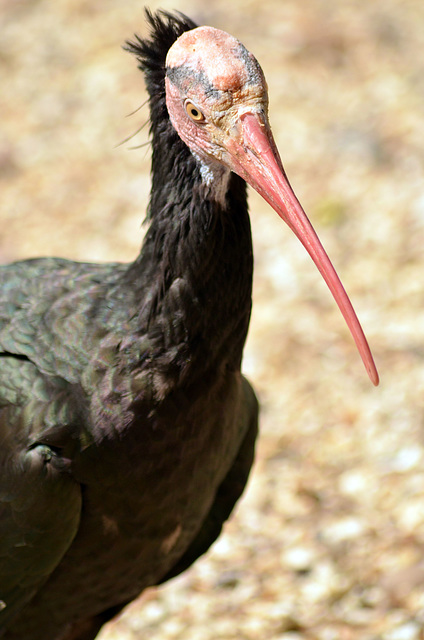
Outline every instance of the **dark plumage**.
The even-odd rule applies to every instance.
[[[210,164],[183,141],[184,135],[171,124],[165,89],[165,58],[178,36],[196,26],[183,15],[148,14],[152,35],[127,46],[139,59],[150,96],[152,147],[152,190],[148,214],[149,228],[140,254],[134,263],[97,265],[50,258],[24,261],[0,268],[0,637],[6,640],[93,640],[101,626],[148,586],[158,584],[183,571],[212,545],[244,488],[251,467],[257,428],[257,403],[254,392],[239,370],[251,311],[252,247],[244,179],[212,160]],[[263,81],[259,66],[247,52],[241,56],[236,50],[234,68],[246,67],[248,89]],[[182,53],[178,48],[169,59],[169,83],[178,75]],[[180,74],[181,87],[188,76]]]

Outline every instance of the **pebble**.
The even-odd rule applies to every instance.
[[[304,571],[310,569],[316,557],[316,551],[308,547],[296,546],[298,547],[293,547],[285,551],[282,555],[282,564],[287,567],[296,571]]]
[[[419,640],[420,636],[421,626],[414,622],[408,622],[387,633],[383,634],[383,640]]]
[[[366,524],[360,519],[353,517],[347,517],[336,521],[326,526],[323,530],[323,535],[326,540],[331,543],[338,543],[354,539],[364,534],[366,530]]]

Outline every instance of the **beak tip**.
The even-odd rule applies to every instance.
[[[361,352],[361,356],[370,380],[375,387],[379,386],[380,378],[372,355],[367,343],[368,352],[365,356]]]
[[[379,375],[375,367],[374,369],[369,371],[369,376],[371,380],[371,381],[375,387],[379,386],[380,378],[379,380]]]

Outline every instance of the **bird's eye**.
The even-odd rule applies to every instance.
[[[199,108],[193,104],[190,100],[186,100],[185,103],[185,108],[186,112],[191,119],[195,122],[199,123],[204,121],[206,119],[205,118],[203,114]]]

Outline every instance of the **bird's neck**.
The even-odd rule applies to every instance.
[[[153,183],[149,216],[150,224],[140,256],[130,268],[127,275],[140,304],[136,333],[142,335],[151,350],[150,366],[161,369],[164,374],[191,385],[193,376],[206,375],[218,369],[239,369],[250,316],[253,262],[250,223],[247,209],[246,188],[244,181],[234,174],[222,174],[222,181],[207,179],[202,174],[201,166],[190,154],[178,157],[171,153],[158,155],[153,149]]]
[[[227,194],[230,188],[231,171],[218,162],[212,164],[204,162],[202,158],[197,158],[199,163],[199,167],[206,198],[216,203],[221,209],[225,211],[227,207]]]

